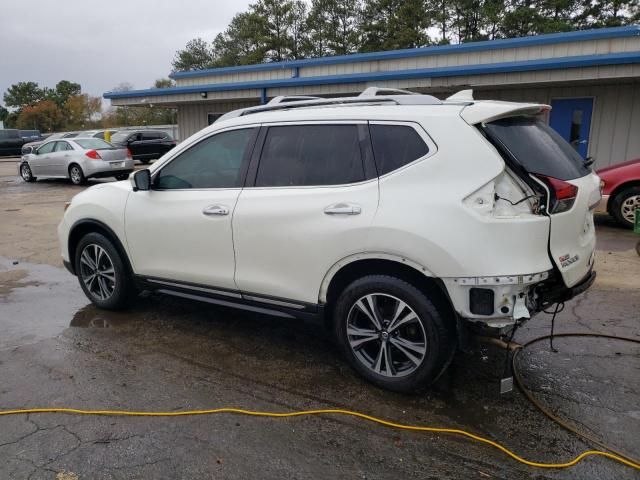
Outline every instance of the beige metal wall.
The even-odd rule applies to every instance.
[[[551,104],[553,99],[568,98],[593,97],[594,101],[588,154],[594,157],[596,169],[635,158],[640,158],[640,82],[626,84],[569,86],[559,87],[525,88],[475,91],[475,97],[479,99],[493,99],[524,102],[529,101]]]
[[[237,109],[258,105],[259,101],[238,101],[234,102],[215,103],[181,104],[178,107],[178,122],[180,138],[184,140],[200,130],[208,126],[207,122],[209,114],[225,113]]]

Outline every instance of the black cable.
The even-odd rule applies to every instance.
[[[555,311],[551,312],[544,310],[544,313],[552,314],[551,325],[551,331],[549,336],[550,344],[550,348],[553,353],[558,353],[558,350],[554,348],[553,344],[555,324],[555,321],[557,314],[563,311],[565,306],[564,302],[556,304]]]
[[[499,200],[503,200],[507,202],[513,206],[515,206],[529,199],[534,198],[539,198],[542,196],[539,194],[535,194],[529,195],[515,202],[503,197],[496,193],[494,193],[494,198],[496,201]]]

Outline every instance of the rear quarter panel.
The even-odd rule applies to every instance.
[[[380,181],[380,204],[373,223],[368,250],[397,254],[421,265],[437,277],[486,276],[532,273],[549,270],[551,266],[548,251],[549,221],[546,217],[528,214],[513,218],[499,218],[482,216],[463,204],[465,198],[500,174],[505,168],[502,158],[474,127],[470,126],[459,117],[447,115],[424,118],[420,120],[423,127],[435,142],[438,148],[435,154],[382,177]]]

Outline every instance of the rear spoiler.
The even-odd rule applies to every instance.
[[[501,118],[522,115],[536,115],[551,110],[550,106],[545,104],[505,102],[497,101],[475,101],[474,103],[466,106],[462,109],[460,115],[468,124],[472,125],[490,122]]]

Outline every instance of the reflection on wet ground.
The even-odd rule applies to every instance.
[[[356,409],[403,422],[465,428],[502,441],[529,458],[548,461],[568,458],[587,447],[537,413],[517,392],[502,397],[497,392],[504,356],[491,348],[486,362],[476,355],[458,354],[451,367],[430,391],[414,396],[394,394],[372,387],[350,371],[321,324],[266,317],[145,292],[128,312],[110,312],[97,309],[86,300],[73,276],[59,268],[0,260],[0,369],[4,381],[0,388],[0,406],[49,405],[160,410],[233,406],[278,410],[337,407]],[[53,428],[61,422],[80,440],[50,466],[57,471],[70,465],[87,474],[86,478],[121,478],[120,476],[92,476],[91,463],[102,457],[94,442],[110,438],[137,438],[131,454],[114,450],[114,460],[123,457],[122,476],[164,477],[167,467],[174,477],[204,477],[220,465],[210,453],[218,447],[234,470],[223,476],[254,478],[267,471],[266,477],[318,477],[328,472],[334,477],[399,478],[488,478],[478,472],[497,478],[621,478],[632,472],[602,461],[590,461],[578,469],[556,473],[533,471],[509,461],[496,452],[449,437],[429,437],[381,429],[343,419],[314,419],[303,422],[267,423],[252,420],[212,418],[174,422],[144,420],[39,419],[38,428]],[[544,402],[582,428],[596,431],[619,448],[638,456],[640,365],[637,347],[584,339],[557,342],[558,355],[541,343],[520,358],[526,381]],[[573,330],[600,325],[587,317],[601,301],[597,291],[568,307],[560,325]],[[637,329],[626,310],[607,317],[607,329],[620,332]],[[2,445],[25,434],[18,419],[6,440],[0,432],[0,458],[14,458]],[[549,318],[543,317],[521,332],[523,338],[546,333]],[[173,460],[159,457],[158,449],[176,449],[175,438],[180,438],[179,456]],[[611,303],[627,297],[628,291],[605,293]],[[187,463],[197,469],[186,473],[179,468]],[[153,465],[144,465],[140,458],[154,457]],[[48,461],[34,461],[38,472]]]

